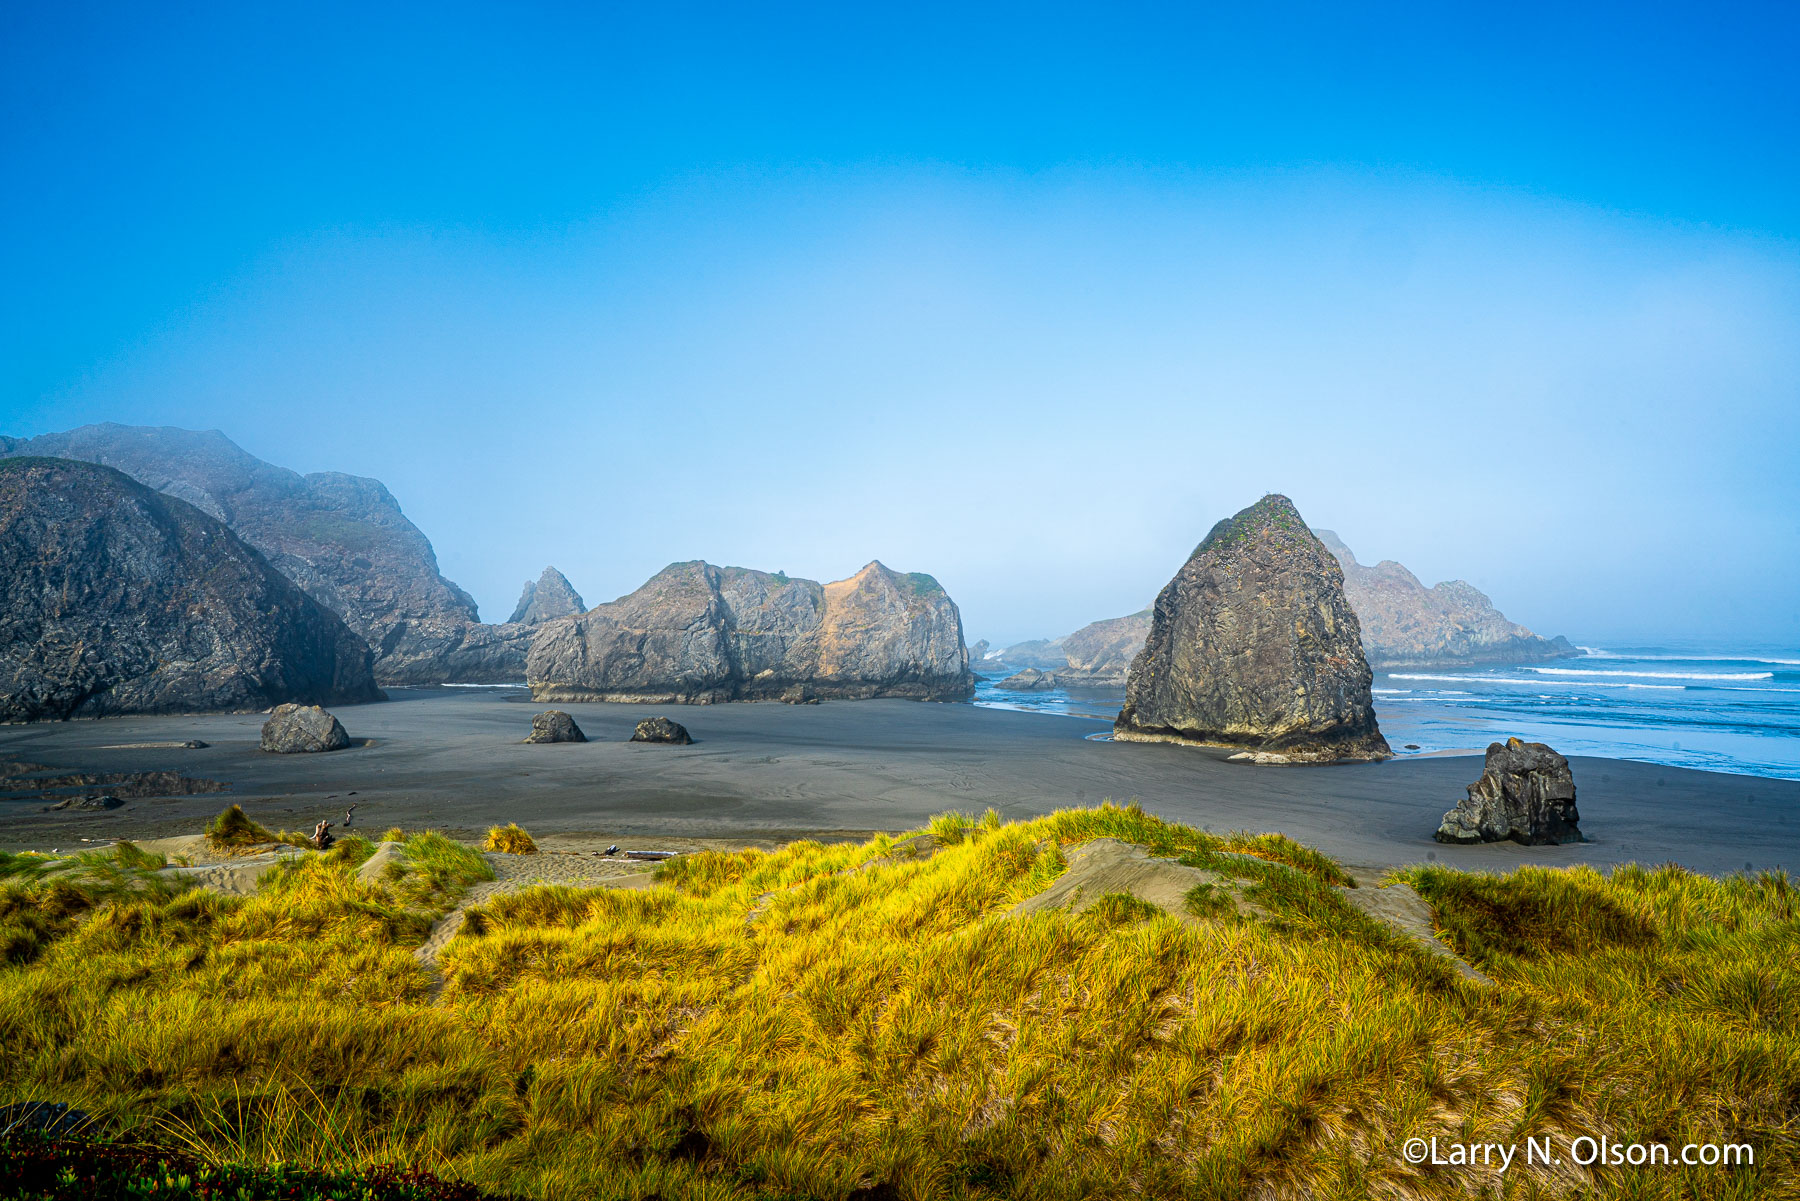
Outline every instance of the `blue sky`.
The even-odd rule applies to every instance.
[[[1800,99],[1795,10],[1768,6],[811,6],[13,6],[0,10],[1,432],[26,435],[102,419],[222,429],[254,453],[301,470],[352,470],[385,480],[490,618],[504,617],[522,581],[554,561],[593,602],[627,591],[667,561],[698,556],[832,579],[873,558],[938,575],[962,603],[971,638],[1049,635],[1144,604],[1214,520],[1275,489],[1368,558],[1397,557],[1427,579],[1470,578],[1520,621],[1582,640],[1706,637],[1794,643],[1800,632]]]

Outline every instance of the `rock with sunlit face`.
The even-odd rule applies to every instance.
[[[928,700],[962,700],[974,692],[958,609],[934,578],[918,573],[897,574],[876,561],[848,579],[826,584],[772,573],[693,562],[672,564],[632,594],[581,615],[538,626],[528,663],[528,679],[537,700],[700,704],[748,700],[810,701],[886,697]]]

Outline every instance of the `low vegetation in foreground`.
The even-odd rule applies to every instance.
[[[404,858],[364,883],[354,871],[372,851],[360,838],[282,866],[248,899],[182,889],[132,850],[76,861],[0,858],[0,1101],[58,1100],[91,1113],[109,1137],[142,1139],[214,1162],[348,1171],[397,1162],[493,1191],[532,1197],[790,1198],[1623,1196],[1640,1198],[1800,1196],[1800,906],[1784,874],[1712,879],[1674,870],[1525,870],[1499,877],[1421,868],[1403,876],[1432,906],[1444,939],[1493,983],[1473,981],[1344,902],[1348,879],[1332,861],[1276,835],[1216,837],[1110,805],[1013,824],[946,816],[916,836],[682,857],[662,867],[656,888],[502,892],[474,910],[434,965],[415,956],[435,920],[490,871],[476,853],[432,834],[409,837]],[[1080,912],[1009,913],[1065,871],[1065,851],[1096,837],[1121,838],[1230,879],[1169,914],[1127,895],[1103,896]],[[1749,1144],[1753,1166],[1413,1165],[1400,1153],[1408,1138],[1507,1144],[1585,1136],[1617,1143]]]

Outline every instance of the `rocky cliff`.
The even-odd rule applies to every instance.
[[[1146,643],[1129,668],[1125,703],[1115,723],[1115,738],[1126,741],[1161,741],[1234,747],[1291,761],[1310,762],[1378,759],[1391,753],[1377,726],[1371,699],[1372,674],[1363,657],[1358,620],[1344,594],[1342,570],[1286,497],[1272,494],[1215,527],[1156,599]]]
[[[283,702],[344,703],[381,699],[370,670],[370,648],[341,619],[314,601],[215,518],[104,466],[49,458],[0,458],[0,721],[139,713],[260,710]]]
[[[440,574],[432,547],[380,481],[336,472],[302,475],[251,456],[217,431],[199,432],[167,427],[135,427],[108,423],[27,439],[0,439],[0,455],[45,455],[110,465],[152,488],[185,501],[223,523],[317,601],[342,617],[374,649],[376,677],[385,683],[500,682],[521,679],[531,632],[528,628],[482,625],[473,599]]]
[[[587,606],[563,574],[553,566],[547,566],[537,580],[526,582],[517,605],[509,620],[509,624],[537,625],[547,621],[578,614],[585,611]]]
[[[1334,554],[1344,572],[1346,593],[1362,625],[1364,652],[1371,666],[1378,669],[1406,667],[1525,663],[1568,657],[1581,653],[1561,636],[1546,640],[1523,626],[1508,621],[1482,592],[1462,580],[1448,581],[1426,588],[1408,569],[1391,559],[1371,567],[1360,564],[1347,546],[1330,530],[1315,530],[1317,537]]]
[[[739,700],[899,697],[935,700],[963,699],[974,691],[957,606],[931,576],[895,573],[876,561],[849,579],[829,584],[740,568],[722,568],[698,561],[670,565],[632,594],[576,617],[541,627],[529,655],[528,678],[537,699],[708,703]]]

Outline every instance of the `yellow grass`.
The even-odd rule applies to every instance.
[[[536,854],[538,849],[530,834],[515,823],[510,823],[505,826],[495,826],[488,831],[484,849],[489,852],[511,854]]]
[[[1337,865],[1280,837],[1215,837],[1111,805],[1019,823],[944,817],[923,837],[690,856],[668,863],[652,890],[537,889],[498,896],[472,914],[442,956],[443,988],[413,956],[435,915],[482,872],[470,853],[429,835],[409,839],[406,873],[368,886],[351,877],[370,845],[358,839],[286,870],[253,898],[150,894],[0,865],[0,1100],[54,1097],[91,1110],[115,1131],[138,1130],[226,1157],[347,1165],[397,1159],[529,1197],[870,1197],[1427,1197],[1616,1195],[1648,1198],[1800,1196],[1800,911],[1785,875],[1715,880],[1677,871],[1525,871],[1501,878],[1422,870],[1408,876],[1436,908],[1447,939],[1496,982],[1471,984],[1342,902]],[[1120,837],[1240,879],[1265,918],[1207,901],[1179,917],[1115,896],[1082,913],[1007,914],[1064,870],[1064,848],[1100,836]],[[1398,1154],[1407,1137],[1507,1142],[1573,1137],[1752,1144],[1754,1168],[1415,1168]]]

